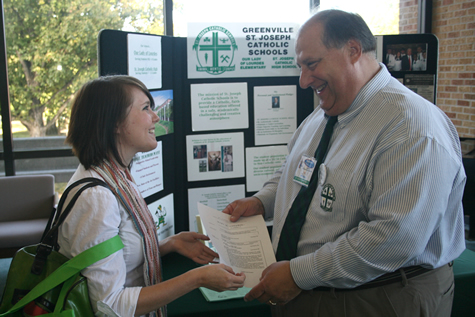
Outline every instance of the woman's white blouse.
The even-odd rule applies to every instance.
[[[82,274],[88,279],[88,288],[92,306],[97,316],[134,316],[140,291],[145,284],[143,276],[144,255],[142,241],[129,215],[110,190],[101,186],[86,189],[80,196],[59,231],[58,240],[60,248],[59,252],[70,259],[85,250],[118,234],[121,238],[125,247],[117,252],[104,259],[99,261],[83,270]],[[97,173],[91,170],[85,170],[81,164],[71,179],[68,185],[81,178],[92,177],[102,179]],[[68,196],[67,204],[76,191],[74,190]]]

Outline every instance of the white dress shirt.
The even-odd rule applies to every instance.
[[[296,257],[289,262],[293,279],[300,288],[307,290],[320,286],[340,288],[352,288],[365,283],[385,273],[394,271],[401,267],[420,265],[427,268],[437,268],[457,258],[465,248],[463,214],[461,201],[466,177],[462,163],[459,139],[456,130],[448,117],[436,106],[409,90],[391,76],[381,63],[381,70],[359,93],[348,110],[339,116],[324,163],[326,167],[326,179],[317,188],[302,228]],[[272,242],[275,252],[288,211],[302,186],[292,180],[302,155],[313,156],[322,135],[327,119],[322,110],[318,108],[300,125],[288,145],[289,154],[283,165],[255,196],[263,202],[266,217],[274,217]],[[329,199],[327,194],[330,189],[333,195]],[[328,199],[332,200],[328,209]]]

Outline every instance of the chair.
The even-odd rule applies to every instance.
[[[39,243],[42,235],[54,206],[55,202],[54,175],[32,175],[30,176],[16,176],[0,177],[0,249],[18,249],[24,246]]]

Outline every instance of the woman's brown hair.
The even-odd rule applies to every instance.
[[[124,75],[115,75],[113,76],[104,76],[90,81],[83,85],[81,89],[77,92],[72,105],[69,129],[66,142],[72,146],[73,153],[77,156],[81,164],[87,169],[94,165],[98,165],[106,159],[110,160],[114,160],[123,167],[127,167],[121,157],[117,147],[117,129],[124,121],[128,112],[128,107],[132,104],[131,96],[129,92],[131,87],[137,87],[145,93],[150,101],[150,106],[154,109],[154,100],[147,88],[141,81],[133,77]]]

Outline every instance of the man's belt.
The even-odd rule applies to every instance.
[[[418,266],[412,266],[410,267],[406,267],[390,273],[387,273],[373,280],[361,285],[354,288],[343,289],[327,287],[321,286],[314,289],[316,291],[351,291],[356,290],[367,289],[371,288],[378,287],[402,281],[404,278],[409,279],[422,274],[433,270],[434,269],[429,269]]]

